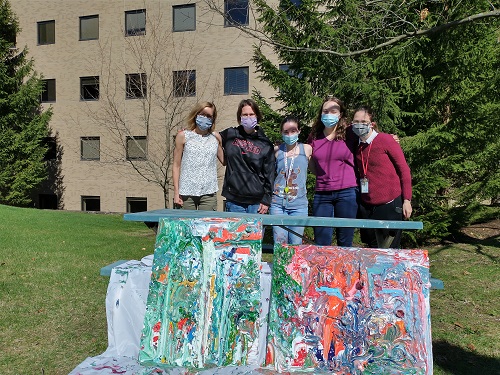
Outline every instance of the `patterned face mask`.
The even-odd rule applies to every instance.
[[[212,120],[204,116],[200,115],[199,114],[196,118],[196,124],[200,130],[204,131],[209,130],[212,126]]]

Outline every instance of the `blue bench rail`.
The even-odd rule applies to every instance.
[[[151,222],[158,222],[160,218],[208,218],[212,217],[225,218],[248,218],[261,220],[264,225],[277,225],[334,227],[364,228],[385,229],[395,229],[418,230],[423,229],[423,223],[418,221],[393,221],[381,220],[359,219],[336,218],[305,216],[271,215],[250,214],[229,212],[167,209],[158,209],[149,211],[124,214],[124,220],[128,221]]]

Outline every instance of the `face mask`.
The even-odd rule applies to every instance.
[[[352,125],[352,129],[355,134],[359,137],[363,137],[367,135],[370,131],[371,127],[370,124],[358,123],[353,123]]]
[[[241,124],[244,128],[249,129],[254,129],[257,125],[257,117],[253,116],[249,117],[241,117]]]
[[[199,114],[196,118],[196,124],[200,130],[204,131],[209,130],[212,126],[212,120],[204,116],[200,115]]]
[[[296,143],[298,140],[299,135],[297,132],[296,134],[290,135],[282,135],[282,138],[284,142],[288,145],[292,145]]]
[[[328,128],[334,127],[337,124],[339,120],[339,116],[335,114],[322,114],[321,119],[322,123]]]

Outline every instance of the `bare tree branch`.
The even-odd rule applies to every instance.
[[[365,48],[346,52],[341,52],[326,48],[313,48],[297,46],[281,43],[272,39],[262,30],[255,26],[251,26],[241,25],[233,23],[233,26],[249,36],[268,46],[294,52],[303,52],[327,54],[344,58],[357,56],[369,53],[381,49],[395,45],[403,41],[414,38],[419,38],[426,35],[436,34],[455,27],[471,23],[482,19],[500,17],[500,10],[497,10],[492,6],[494,10],[471,15],[460,20],[452,21],[433,27],[426,29],[420,29],[402,34],[369,48]],[[216,2],[216,0],[204,0],[210,10],[220,15],[226,19],[228,18],[224,11]],[[376,3],[379,1],[370,1],[367,5]],[[409,23],[404,20],[400,20],[401,23]]]

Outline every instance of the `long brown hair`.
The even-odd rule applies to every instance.
[[[322,123],[321,118],[323,112],[323,108],[324,104],[330,101],[334,102],[339,105],[340,109],[340,118],[335,130],[335,140],[344,140],[348,123],[346,117],[346,107],[343,101],[329,94],[323,101],[319,108],[318,113],[314,122],[312,125],[312,128],[310,136],[310,140],[314,140],[318,138],[325,128],[325,125]]]
[[[196,117],[202,112],[204,108],[208,107],[213,109],[212,124],[211,129],[210,127],[209,132],[211,132],[215,129],[215,125],[217,116],[217,112],[215,104],[211,102],[200,102],[195,105],[187,117],[186,121],[187,121],[189,131],[190,130],[194,130],[196,127]]]

